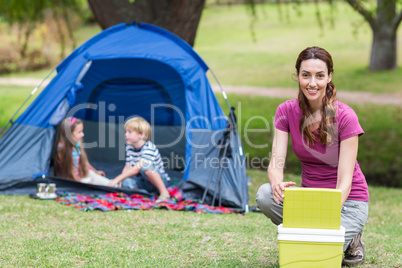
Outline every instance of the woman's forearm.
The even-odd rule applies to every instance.
[[[340,150],[338,168],[338,175],[336,188],[341,189],[342,193],[342,206],[347,199],[350,193],[352,184],[353,174],[356,162],[358,147],[358,136],[354,136],[342,141],[340,145]]]
[[[270,163],[270,166],[268,168],[268,178],[271,185],[277,184],[281,182],[283,182],[283,169],[272,168]]]
[[[342,206],[347,199],[351,190],[351,182],[347,179],[339,181],[338,182],[336,188],[336,189],[340,189],[342,193],[341,202]]]

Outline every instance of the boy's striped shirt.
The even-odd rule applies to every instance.
[[[139,150],[135,149],[133,145],[127,145],[126,148],[126,163],[131,164],[129,165],[134,166],[138,161],[142,160],[146,163],[150,163],[154,165],[158,172],[162,175],[166,174],[165,177],[166,175],[167,180],[170,180],[165,171],[162,159],[158,149],[156,147],[151,141],[147,141]]]

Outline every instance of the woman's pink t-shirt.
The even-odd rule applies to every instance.
[[[336,188],[337,180],[337,174],[339,155],[340,142],[351,137],[364,134],[364,132],[359,123],[358,118],[354,111],[348,106],[338,101],[335,101],[336,110],[335,130],[338,132],[334,142],[322,145],[317,138],[315,144],[308,147],[305,139],[303,139],[299,128],[299,123],[302,115],[302,111],[299,106],[297,98],[293,100],[289,100],[279,105],[276,112],[274,124],[275,128],[290,133],[292,141],[292,147],[295,154],[301,162],[302,170],[302,187],[325,188]],[[348,199],[362,201],[369,201],[369,196],[367,183],[363,174],[357,161],[354,170],[351,190]]]

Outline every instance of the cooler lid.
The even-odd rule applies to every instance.
[[[335,242],[344,243],[345,229],[342,225],[339,230],[329,229],[319,229],[297,228],[284,228],[281,223],[278,227],[278,240],[283,241],[292,241],[315,242]]]

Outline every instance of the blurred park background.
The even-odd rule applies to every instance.
[[[174,10],[193,10],[191,15],[174,16],[180,34],[187,33],[187,28],[178,27],[192,24],[192,33],[184,36],[205,61],[223,86],[251,86],[281,90],[298,89],[294,77],[294,64],[299,52],[309,46],[321,46],[330,52],[334,60],[334,83],[339,91],[371,93],[380,98],[384,94],[396,98],[402,98],[402,2],[397,0],[382,0],[387,10],[379,10],[375,1],[348,0],[344,1],[285,1],[229,0],[193,0],[194,6],[181,9],[174,5],[185,1],[162,1],[159,8],[155,7],[156,0],[111,0],[106,4],[100,0],[36,0],[14,1],[0,0],[0,83],[0,127],[4,126],[36,85],[6,82],[9,81],[39,81],[48,75],[70,52],[114,21],[102,16],[106,10],[114,10],[118,19],[127,22],[135,20],[149,22],[144,14],[151,11],[155,23],[165,23],[162,18],[172,18]],[[151,211],[100,213],[85,214],[49,201],[32,200],[25,196],[6,197],[0,195],[0,239],[10,242],[1,244],[0,264],[5,267],[28,266],[42,267],[57,266],[65,267],[96,266],[161,266],[278,267],[275,227],[261,214],[256,213],[243,217],[236,215],[202,215],[164,211]],[[402,106],[393,104],[378,104],[363,102],[357,95],[356,99],[346,103],[355,110],[365,133],[359,140],[358,160],[369,184],[371,199],[369,219],[365,231],[368,258],[364,267],[400,267],[402,160],[401,154],[402,120]],[[272,120],[277,106],[288,98],[282,97],[276,98],[228,93],[229,103],[236,108],[239,129],[258,129],[251,132],[239,131],[248,160],[248,175],[253,179],[249,187],[250,207],[255,205],[254,197],[259,186],[268,180],[265,172],[270,155],[273,130]],[[285,179],[295,180],[300,184],[300,165],[289,146]],[[385,46],[386,62],[381,62],[373,51],[373,40]],[[373,30],[378,23],[392,34],[379,40],[373,37]],[[227,115],[228,111],[220,93],[216,94]],[[122,11],[107,5],[122,4]],[[118,247],[111,246],[110,241],[118,241]],[[166,11],[165,17],[158,15],[161,9]],[[137,13],[127,7],[139,8]],[[211,75],[211,84],[217,84]],[[173,5],[172,9],[166,8],[169,4]],[[193,21],[185,24],[186,19]]]
[[[194,1],[186,6],[180,1],[167,2],[156,9],[153,1],[118,0],[100,4],[97,0],[74,0],[52,1],[3,1],[0,10],[1,19],[0,24],[0,78],[31,78],[42,79],[66,57],[71,51],[106,27],[122,21],[127,22],[138,20],[157,24],[174,32],[189,42],[205,61],[223,86],[252,86],[274,88],[278,91],[297,88],[294,76],[294,64],[299,52],[306,47],[315,45],[326,48],[333,56],[335,73],[333,80],[339,92],[345,91],[380,94],[389,94],[400,98],[402,94],[402,27],[398,27],[402,16],[400,1],[389,1],[397,7],[390,15],[395,24],[395,49],[394,60],[387,64],[382,63],[375,66],[372,23],[370,19],[363,16],[344,1],[294,2],[284,2],[280,5],[267,1],[220,0]],[[369,183],[379,185],[402,187],[401,128],[402,115],[400,105],[379,105],[361,102],[357,94],[355,101],[347,102],[357,113],[365,133],[360,139],[358,160]],[[276,108],[285,99],[231,94],[229,100],[231,105],[237,108],[240,120],[239,129],[259,129],[251,132],[239,131],[247,154],[248,164],[265,169],[268,163],[272,136],[272,121]],[[0,126],[4,126],[34,87],[7,84],[0,87]],[[300,164],[289,148],[286,172],[300,174]],[[375,16],[376,7],[374,2],[361,2],[370,14]],[[218,98],[223,105],[223,98],[217,93]],[[266,119],[251,119],[255,115]],[[217,82],[210,76],[212,85]]]

